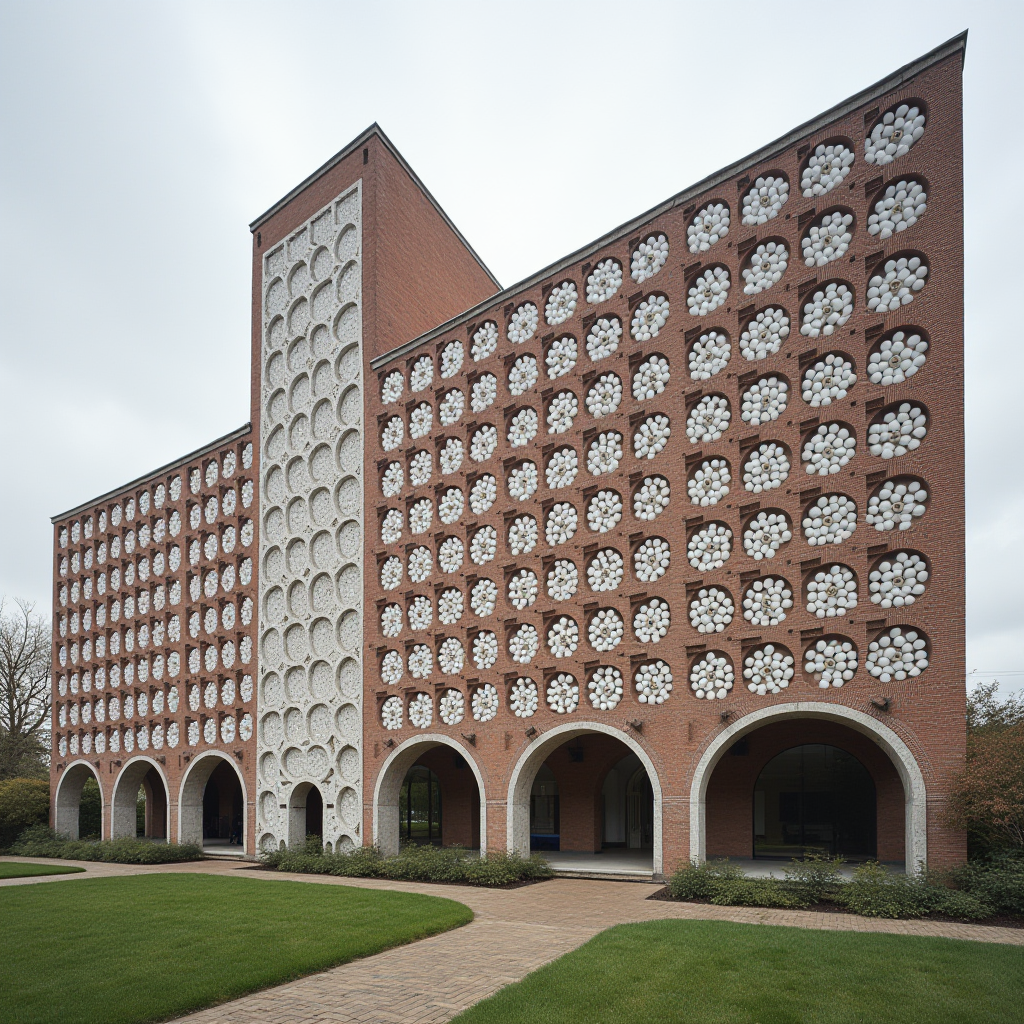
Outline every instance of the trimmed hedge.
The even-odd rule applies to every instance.
[[[466,850],[456,847],[442,848],[430,846],[405,845],[397,855],[386,857],[375,847],[359,847],[348,853],[332,853],[323,848],[319,837],[310,837],[303,848],[269,852],[261,855],[262,864],[277,871],[429,882],[456,883],[488,887],[497,887],[550,878],[554,874],[547,861],[535,855],[528,858],[515,854],[493,853],[480,857],[470,856]]]
[[[43,824],[25,830],[14,845],[5,851],[11,855],[128,864],[154,864],[201,860],[205,857],[202,850],[197,844],[154,843],[152,841],[129,838],[106,841],[71,840],[59,835]]]

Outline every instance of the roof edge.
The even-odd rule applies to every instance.
[[[156,476],[206,454],[221,446],[252,432],[252,422],[246,424],[183,456],[104,493],[61,514],[51,517],[50,522],[54,525],[61,520],[89,509],[132,488],[152,479]]]
[[[800,125],[768,144],[712,174],[553,263],[477,304],[433,329],[371,359],[371,369],[376,370],[431,341],[491,307],[555,274],[656,217],[730,178],[745,167],[768,159],[805,137],[812,134],[865,103],[912,79],[930,67],[957,52],[965,53],[968,29],[960,33],[889,75]]]
[[[254,232],[269,219],[316,181],[374,136],[378,138],[422,193],[499,290],[502,285],[466,238],[378,124],[374,122],[366,129],[249,224],[250,233]]]

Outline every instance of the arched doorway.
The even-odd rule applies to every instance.
[[[112,839],[125,838],[145,838],[166,843],[169,826],[168,787],[161,767],[149,757],[138,757],[128,761],[122,769],[115,783],[112,801],[110,835]]]
[[[858,758],[839,747],[823,742],[792,747],[774,756],[761,770],[754,787],[753,814],[753,856],[764,858],[802,858],[812,853],[853,860],[874,859],[876,855],[876,788],[872,776]]]
[[[560,813],[558,785],[554,772],[546,763],[538,769],[531,791],[530,820],[530,851],[558,851],[560,847]]]
[[[324,806],[322,794],[316,786],[309,782],[303,782],[294,786],[289,797],[288,838],[288,846],[294,848],[302,847],[310,837],[315,837],[323,844],[323,816]]]
[[[235,763],[225,755],[210,751],[192,760],[181,783],[179,802],[179,842],[201,845],[208,855],[235,855],[246,850],[247,818],[247,804],[244,782]]]
[[[54,800],[53,828],[57,833],[72,839],[101,837],[102,831],[103,805],[102,790],[99,785],[98,777],[92,766],[84,762],[78,762],[68,767],[60,778]]]
[[[415,764],[407,773],[401,788],[399,798],[399,831],[400,843],[412,842],[418,845],[443,845],[442,804],[442,788],[438,775],[423,764]]]

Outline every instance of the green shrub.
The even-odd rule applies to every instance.
[[[978,897],[967,892],[931,885],[931,912],[962,920],[973,921],[983,920],[993,916],[993,907]]]
[[[12,778],[0,782],[0,849],[4,849],[14,843],[24,830],[34,825],[46,825],[49,815],[49,782],[43,779],[23,778]]]
[[[8,852],[18,856],[22,856],[132,864],[154,864],[201,860],[204,856],[201,847],[194,844],[154,843],[150,841],[128,838],[98,842],[66,839],[44,825],[36,825],[24,831]]]
[[[1019,916],[1024,916],[1024,859],[1017,856],[1003,855],[986,860],[974,861],[945,873],[941,878],[950,886],[974,897],[992,908],[993,914]]]
[[[922,877],[890,872],[877,862],[866,862],[855,869],[853,879],[840,887],[836,894],[836,901],[855,913],[865,916],[898,919],[924,916],[930,911],[933,901],[933,896],[927,883]]]
[[[800,908],[808,906],[811,901],[788,889],[785,884],[774,878],[743,878],[722,880],[717,883],[715,895],[710,899],[713,904],[727,906],[752,906],[778,908]]]
[[[731,864],[727,861],[709,861],[702,863],[693,862],[678,869],[671,878],[669,884],[670,893],[674,899],[689,901],[714,899],[721,881],[740,879],[744,878],[744,871],[737,865]]]
[[[784,869],[786,888],[801,899],[808,905],[834,899],[839,887],[844,883],[839,872],[844,862],[841,857],[832,858],[819,854],[814,854],[803,860],[794,859],[789,867]]]

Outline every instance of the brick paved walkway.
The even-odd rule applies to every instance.
[[[441,895],[461,901],[474,910],[475,920],[465,927],[357,961],[182,1018],[190,1024],[251,1024],[254,1020],[276,1024],[441,1024],[463,1009],[583,943],[603,929],[619,923],[664,919],[707,919],[819,929],[943,937],[1024,945],[1024,930],[928,921],[884,921],[839,914],[681,904],[645,899],[660,886],[650,884],[561,879],[513,890],[502,890],[272,873],[250,870],[237,863],[200,863],[150,867],[88,864],[86,874],[14,880],[0,884],[19,884],[138,873],[201,872],[268,880],[287,879],[314,884],[339,884]]]

